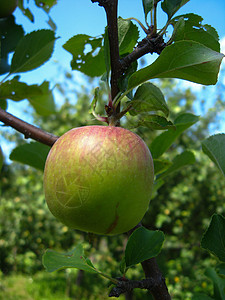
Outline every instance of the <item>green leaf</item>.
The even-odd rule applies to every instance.
[[[128,268],[137,264],[143,262],[143,261],[156,256],[160,253],[164,239],[165,238],[163,232],[159,231],[152,231],[147,229],[143,227],[140,227],[133,232],[129,238],[125,251],[125,260],[127,268]]]
[[[156,175],[165,171],[172,165],[172,162],[168,160],[162,159],[155,159],[153,160],[154,164],[154,174]]]
[[[162,111],[167,117],[169,113],[169,109],[167,105],[163,94],[160,89],[151,83],[147,82],[149,83],[145,83],[138,87],[133,99],[131,102],[133,109],[130,113],[132,115],[136,115],[143,112],[158,111]]]
[[[150,150],[154,159],[160,157],[165,151],[169,149],[169,148],[178,137],[187,129],[194,124],[199,120],[199,117],[194,115],[190,113],[185,113],[180,115],[175,119],[174,124],[176,126],[176,130],[170,129],[168,131],[164,132],[155,138],[152,143],[150,147]]]
[[[217,134],[212,136],[211,136],[202,142],[202,149],[205,154],[213,161],[225,177],[225,150],[224,152],[225,146],[225,134]]]
[[[208,228],[204,234],[201,242],[201,246],[208,251],[217,257],[222,261],[225,262],[225,219],[222,215],[216,214],[215,213],[212,217],[210,224]]]
[[[119,47],[119,51],[121,56],[128,53],[132,52],[134,47],[136,44],[139,37],[139,34],[138,27],[135,25],[129,20],[125,20],[120,17],[118,19],[118,31]]]
[[[49,273],[50,272],[67,268],[75,268],[93,273],[98,273],[98,272],[93,266],[85,257],[83,248],[81,244],[78,244],[72,251],[65,253],[59,253],[55,251],[51,250],[47,250],[43,256],[43,264]]]
[[[153,190],[152,192],[151,199],[154,199],[158,194],[158,190],[165,182],[162,180],[158,180],[154,182]]]
[[[2,19],[1,18],[0,25],[0,38],[1,36],[0,43],[0,75],[7,73],[10,71],[10,66],[8,63],[8,54],[14,51],[19,41],[24,35],[24,31],[21,25],[19,25],[15,24],[15,20],[14,16],[10,16],[10,17]]]
[[[22,12],[24,16],[25,16],[32,22],[34,22],[34,17],[30,9],[29,8],[25,8],[24,5],[24,1],[22,0],[18,0],[18,6]]]
[[[102,46],[103,37],[98,38],[94,38],[88,35],[83,34],[79,34],[74,36],[66,42],[62,47],[73,55],[71,63],[72,70],[77,70],[82,72],[87,75],[92,77],[97,76],[101,76],[106,70],[105,65],[104,50]]]
[[[143,115],[143,117],[142,119],[138,121],[137,127],[144,126],[142,127],[146,127],[152,130],[164,130],[172,128],[174,131],[176,128],[172,122],[167,120],[167,119],[161,116],[155,115]]]
[[[127,270],[126,265],[125,257],[124,256],[120,262],[120,270],[121,274],[125,275],[123,274],[125,274]]]
[[[152,10],[153,6],[154,0],[142,0],[143,7],[145,15],[145,20],[147,20],[147,16],[150,11]]]
[[[183,152],[175,157],[173,161],[171,166],[163,173],[157,177],[157,179],[161,179],[178,170],[183,167],[188,165],[196,163],[195,162],[195,157],[193,153],[193,152],[187,150]]]
[[[53,95],[51,90],[49,90],[49,82],[43,82],[40,86],[36,85],[28,85],[24,82],[20,82],[15,78],[5,82],[1,84],[0,89],[0,99],[10,99],[14,101],[20,101],[26,99],[28,99],[30,103],[34,108],[39,115],[48,116],[56,111],[55,106]]]
[[[222,277],[225,278],[225,263],[220,263],[222,264],[219,264],[216,268],[217,273]]]
[[[8,104],[6,100],[4,99],[0,99],[0,108],[3,108],[1,109],[6,110],[8,106]]]
[[[38,68],[48,60],[49,60],[52,54],[54,46],[55,39],[54,32],[50,30],[46,30],[42,29],[42,30],[35,31],[28,34],[21,39],[16,48],[12,60],[11,68],[10,73],[17,73],[26,72]]]
[[[181,27],[181,23],[177,29],[176,27],[176,32],[173,38],[174,41],[185,40],[190,40],[195,41],[206,46],[207,47],[217,52],[220,52],[220,45],[218,39],[218,35],[213,27],[203,25],[202,22],[203,18],[195,14],[186,14],[184,15],[178,16],[171,21],[173,25],[175,30],[176,25],[182,21],[180,21],[182,18],[183,22]]]
[[[128,86],[130,89],[135,87],[148,80],[154,78],[179,78],[206,85],[216,84],[220,65],[224,55],[214,51],[197,42],[193,41],[178,41],[171,45],[166,47],[159,56],[154,63],[136,72],[130,77]]]
[[[57,4],[57,0],[44,0],[46,1],[40,0],[35,0],[35,4],[40,8],[41,8],[47,13],[49,13],[52,7]]]
[[[22,26],[15,23],[15,16],[11,16],[7,18],[1,19],[0,26],[1,46],[1,58],[8,54],[9,53],[14,51],[17,45],[20,40],[24,35],[24,31]]]
[[[49,89],[49,82],[45,81],[39,86],[39,87],[41,91],[41,95],[28,95],[28,97],[27,97],[30,103],[34,108],[38,114],[44,116],[48,116],[56,112],[56,109],[54,100],[52,92],[53,91]]]
[[[14,79],[3,82],[0,86],[0,98],[3,99],[10,99],[14,101],[20,101],[24,99],[26,99],[30,96],[35,95],[39,96],[42,94],[41,91],[41,90],[38,85],[27,85],[27,83],[23,82],[19,82],[15,77]]]
[[[217,273],[213,268],[207,268],[206,272],[205,273],[207,277],[211,279],[214,285],[214,299],[219,300],[224,300],[225,298],[225,278],[220,277]]]
[[[214,299],[205,294],[199,293],[197,293],[193,295],[192,300],[212,300]]]
[[[10,157],[11,160],[19,162],[30,166],[43,171],[44,169],[45,163],[50,147],[46,145],[36,142],[32,142],[30,143],[24,144],[17,147],[11,152]]]
[[[161,3],[161,7],[164,12],[168,15],[168,19],[170,19],[176,12],[181,6],[182,0],[165,0]]]

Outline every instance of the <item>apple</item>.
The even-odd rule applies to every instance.
[[[0,0],[0,18],[4,18],[8,17],[13,13],[16,8],[18,4],[18,0]]]
[[[53,215],[64,224],[71,228],[93,233],[107,235],[119,234],[130,230],[140,222],[144,215],[148,207],[153,186],[154,169],[151,154],[146,144],[139,136],[128,130],[120,127],[108,126],[99,126],[88,126],[71,129],[59,138],[52,147],[48,155],[45,166],[44,175],[44,189],[46,201],[49,208]]]

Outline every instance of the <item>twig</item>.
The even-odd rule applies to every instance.
[[[120,60],[121,68],[123,73],[129,66],[130,66],[130,64],[138,59],[148,53],[152,54],[155,53],[160,54],[165,47],[166,47],[166,43],[164,41],[162,36],[156,36],[158,37],[150,38],[147,37],[140,41],[134,51],[129,54]]]
[[[0,121],[1,121],[6,125],[10,126],[18,131],[24,135],[26,139],[30,138],[47,145],[51,146],[55,143],[58,138],[58,137],[43,130],[24,121],[16,117],[0,108]]]
[[[109,294],[109,297],[118,297],[122,294],[126,292],[132,291],[135,288],[146,289],[151,291],[154,287],[155,285],[154,280],[153,280],[150,278],[137,281],[139,280],[130,280],[126,281],[122,279],[120,280],[116,286],[117,287],[113,287]]]

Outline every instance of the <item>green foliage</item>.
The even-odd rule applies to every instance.
[[[156,257],[160,252],[165,238],[163,232],[159,231],[152,231],[148,230],[143,227],[140,227],[135,230],[131,235],[128,240],[125,251],[125,258],[126,268],[130,268],[130,267],[142,262],[153,257]]]
[[[35,84],[36,85],[27,85],[26,83],[18,81],[18,78],[14,77],[14,79],[3,82],[0,89],[0,99],[9,99],[15,101],[19,101],[27,99],[34,108],[38,114],[42,115],[47,116],[56,112],[56,110],[52,92],[49,88],[49,82],[45,81],[39,86]]]
[[[145,20],[147,20],[147,16],[150,11],[152,10],[154,2],[153,4],[153,0],[142,0],[143,7],[145,15]]]
[[[202,21],[203,21],[202,17],[199,16],[195,14],[186,14],[184,15],[178,16],[174,18],[171,22],[173,24],[174,28],[173,39],[171,39],[175,41],[184,40],[190,40],[198,42],[215,51],[220,52],[220,48],[219,39],[218,35],[215,29],[208,25],[202,25]]]
[[[149,82],[139,86],[135,93],[135,94],[131,102],[133,110],[130,111],[131,115],[135,115],[139,113],[145,112],[156,111],[161,111],[168,117],[169,113],[169,109],[166,103],[164,96],[159,88]]]
[[[222,215],[214,214],[212,217],[210,224],[202,239],[201,244],[202,247],[210,252],[220,259],[221,261],[225,262],[225,246],[224,248],[225,242],[225,234],[224,236],[225,228],[225,219]]]
[[[225,134],[218,134],[210,137],[202,142],[202,148],[204,153],[208,155],[208,156],[216,165],[223,174],[224,176],[225,174],[225,155],[224,151],[225,143]]]
[[[94,38],[90,36],[84,34],[80,34],[73,37],[63,45],[64,49],[71,53],[73,55],[73,59],[71,63],[72,70],[78,70],[84,73],[89,76],[99,76],[105,72],[104,55],[104,51],[102,47],[101,48],[103,37],[98,38]],[[86,54],[84,51],[88,45],[90,49]],[[98,68],[95,66],[98,65]]]
[[[13,15],[8,18],[4,18],[6,19],[1,20],[0,26],[1,46],[1,50],[0,71],[0,75],[7,73],[10,69],[10,65],[8,63],[8,57],[9,53],[13,52],[21,38],[24,36],[24,31],[22,26],[15,23],[15,19]]]
[[[83,248],[81,244],[78,244],[74,249],[66,253],[58,253],[54,251],[50,250],[47,250],[43,257],[43,263],[48,272],[52,272],[58,270],[68,268],[74,268],[93,273],[98,273],[97,271],[91,263],[85,257]]]
[[[221,54],[212,50],[197,42],[193,41],[179,41],[163,49],[161,54],[151,65],[139,70],[132,75],[129,80],[128,88],[131,89],[135,87],[148,80],[155,78],[179,78],[206,85],[216,84],[218,71],[222,60],[224,56]],[[181,59],[177,59],[178,56]]]
[[[35,32],[30,33],[24,36],[19,42],[16,48],[13,56],[10,70],[10,74],[30,71],[39,67],[44,64],[48,60],[49,60],[52,54],[55,40],[54,32],[50,30],[46,30],[42,29]]]
[[[40,143],[36,142],[31,142],[33,143],[25,144],[21,145],[13,149],[13,150],[10,155],[10,159],[13,161],[16,161],[30,166],[43,171],[44,169],[45,163],[50,147]]]
[[[179,114],[178,116],[174,121],[174,125],[176,126],[176,130],[170,129],[167,131],[162,133],[154,139],[152,143],[151,142],[150,150],[152,154],[153,158],[158,158],[166,151],[167,151],[174,142],[183,132],[196,123],[199,119],[198,117],[190,113]]]

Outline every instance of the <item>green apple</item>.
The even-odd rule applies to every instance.
[[[137,135],[130,131],[120,127],[108,126],[87,126],[72,129],[60,137],[52,147],[47,158],[44,173],[44,188],[46,201],[49,208],[53,215],[63,223],[69,227],[83,231],[106,235],[120,234],[131,229],[139,223],[143,217],[148,207],[153,186],[154,169],[151,154],[148,148],[142,139]]]
[[[0,18],[4,18],[8,17],[13,13],[16,8],[18,4],[18,0],[0,0]]]

